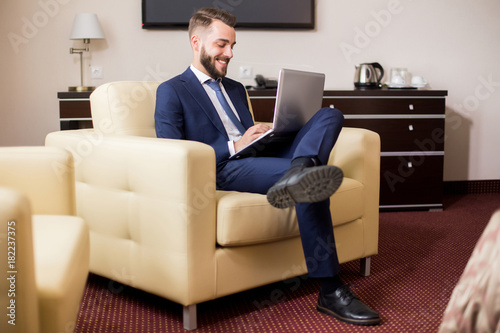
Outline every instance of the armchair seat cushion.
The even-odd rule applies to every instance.
[[[283,209],[276,209],[268,203],[265,195],[230,191],[217,191],[217,243],[221,246],[239,246],[259,244],[277,241],[299,236],[299,231],[294,208]],[[333,207],[339,207],[337,215],[333,210],[334,225],[340,225],[357,219],[363,216],[364,211],[363,207],[364,187],[359,181],[345,177],[342,185],[330,200]]]

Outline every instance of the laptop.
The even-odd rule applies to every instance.
[[[289,141],[314,115],[321,108],[324,89],[325,75],[322,73],[318,73],[286,69],[281,69],[279,75],[273,122],[272,128],[261,136],[250,143],[238,152],[230,156],[229,160],[253,156],[272,156],[274,151],[281,145]]]

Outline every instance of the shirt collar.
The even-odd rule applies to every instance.
[[[190,65],[190,68],[202,85],[203,84],[208,80],[212,80],[213,81],[214,79],[202,72],[196,68],[192,65]],[[220,79],[216,80],[214,81],[220,81]]]

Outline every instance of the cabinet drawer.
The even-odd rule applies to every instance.
[[[251,102],[255,121],[260,122],[271,122],[273,121],[275,105],[275,98],[251,98]]]
[[[93,128],[93,125],[92,120],[69,120],[61,119],[60,124],[60,129],[63,130],[67,130],[86,129]]]
[[[72,100],[74,101],[66,101],[62,100],[59,101],[60,111],[60,118],[90,118],[91,116],[90,102],[88,100],[78,101]]]
[[[444,98],[338,98],[324,97],[322,106],[329,107],[333,106],[341,111],[345,114],[402,114],[406,115],[419,114],[444,114],[445,106],[445,102]]]
[[[381,151],[444,151],[444,119],[405,119],[345,119],[344,126],[349,127],[355,127],[368,129],[379,133],[381,140]]]
[[[438,156],[414,155],[412,156],[382,156],[381,161],[380,200],[380,206],[404,205],[415,206],[421,205],[438,206],[442,206],[443,186],[443,156]]]

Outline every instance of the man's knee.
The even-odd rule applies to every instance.
[[[332,121],[341,125],[342,126],[344,122],[344,116],[342,112],[338,109],[337,108],[323,107],[317,113],[318,116],[325,120],[328,119]]]

